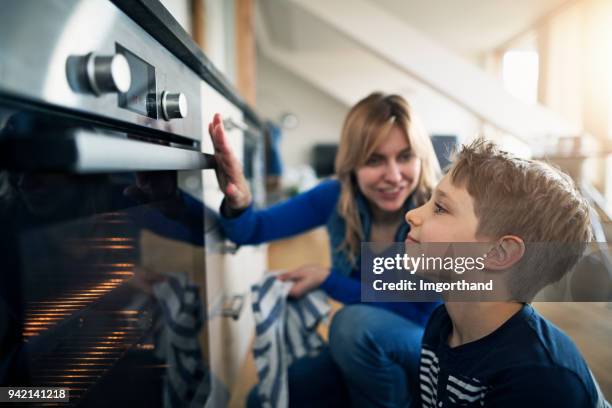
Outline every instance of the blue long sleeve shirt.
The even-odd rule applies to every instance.
[[[220,223],[227,237],[238,245],[261,243],[289,237],[326,224],[330,238],[332,258],[332,267],[329,275],[321,285],[321,289],[334,299],[346,304],[361,303],[361,288],[359,260],[353,265],[349,262],[345,253],[337,250],[337,246],[345,238],[344,222],[337,212],[337,204],[340,194],[340,183],[333,179],[322,182],[312,189],[283,202],[262,210],[255,210],[252,204],[237,217],[229,218],[221,215]],[[424,326],[431,312],[436,306],[438,302],[372,302],[371,305],[387,309]],[[370,237],[370,225],[371,217],[364,197],[358,196],[357,201],[362,224],[366,238]],[[409,229],[407,223],[399,226],[396,235],[396,241],[403,241]],[[412,199],[409,197],[407,210],[412,208]]]

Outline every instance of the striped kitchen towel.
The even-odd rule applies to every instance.
[[[189,281],[185,274],[167,274],[165,279],[153,286],[153,294],[157,301],[160,308],[163,325],[157,334],[155,344],[157,357],[165,361],[167,366],[164,380],[163,399],[163,406],[167,408],[188,407],[203,407],[210,394],[210,372],[203,360],[198,337],[204,321],[204,317],[199,292],[199,287]]]
[[[266,408],[286,408],[289,402],[288,389],[287,369],[294,360],[304,356],[316,354],[325,343],[316,331],[318,323],[326,317],[330,309],[326,296],[321,290],[313,291],[298,299],[287,299],[288,294],[293,282],[288,281],[282,282],[276,278],[276,274],[266,274],[260,283],[252,286],[251,290],[253,310],[256,328],[256,335],[253,347],[254,358],[259,377],[258,392],[262,406]]]

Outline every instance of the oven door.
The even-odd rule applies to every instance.
[[[59,387],[69,390],[70,406],[124,406],[141,407],[203,405],[211,391],[208,363],[204,245],[206,211],[202,203],[202,169],[214,166],[212,158],[199,152],[165,144],[151,143],[125,133],[104,131],[60,118],[36,113],[0,109],[0,255],[2,262],[0,277],[0,386]]]

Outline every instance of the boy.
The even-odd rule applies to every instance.
[[[506,290],[520,300],[533,296],[539,289],[561,278],[577,261],[591,237],[588,203],[583,199],[569,177],[544,163],[519,159],[498,150],[493,144],[478,140],[459,153],[448,173],[440,182],[428,203],[407,213],[405,218],[411,227],[406,243],[457,242],[493,243],[492,250],[487,253],[485,268],[493,273],[509,271]],[[420,406],[427,407],[470,406],[505,407],[608,407],[589,369],[572,341],[561,331],[543,318],[527,302],[502,300],[497,302],[449,302],[437,308],[430,317],[422,342],[419,382]],[[529,253],[528,242],[571,244],[577,250],[549,259],[535,274],[528,268],[517,267]]]

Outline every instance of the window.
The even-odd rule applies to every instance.
[[[502,77],[505,88],[515,97],[524,102],[531,104],[537,103],[538,99],[538,87],[539,57],[537,51],[519,49],[521,50],[510,50],[504,53],[502,64]]]

